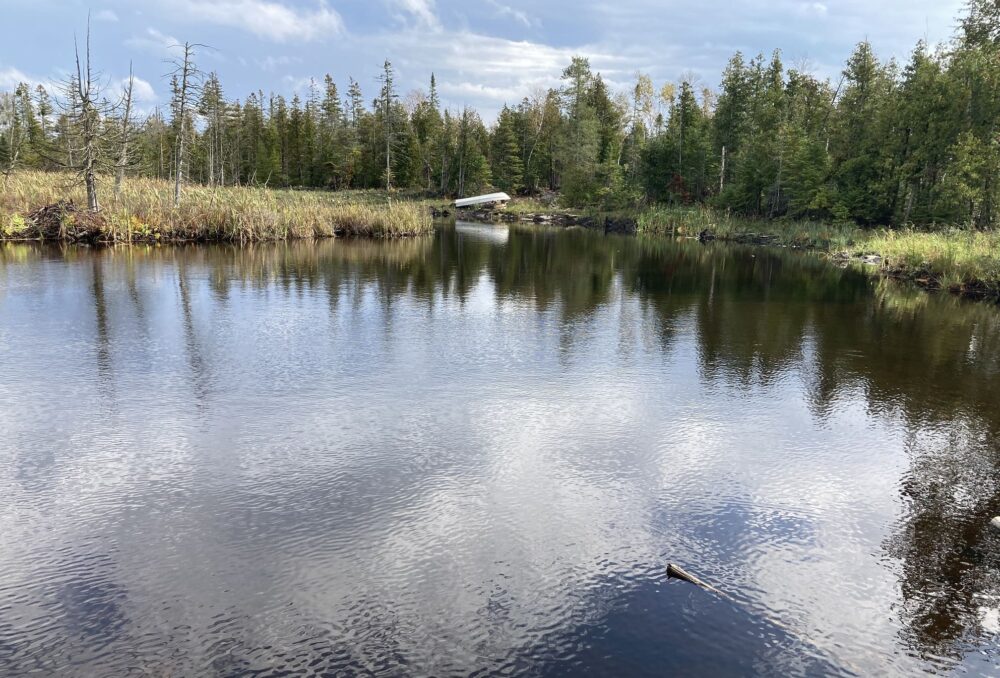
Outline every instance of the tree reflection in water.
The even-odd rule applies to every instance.
[[[90,258],[89,286],[96,332],[96,365],[113,400],[116,310],[108,300],[118,260],[125,259],[123,284],[143,334],[153,337],[156,305],[136,283],[136,268],[173,281],[181,310],[184,345],[197,399],[206,399],[212,386],[211,349],[204,344],[213,309],[226,308],[238,289],[275,290],[288,296],[323,295],[331,312],[375,300],[388,327],[400,302],[422,305],[431,315],[444,300],[473,305],[485,285],[495,304],[526,306],[557,318],[564,350],[586,335],[598,314],[626,297],[636,301],[641,316],[656,323],[653,337],[636,335],[634,318],[621,311],[620,351],[639,341],[657,341],[664,352],[670,351],[682,327],[694,328],[699,378],[705,383],[740,391],[770,386],[797,370],[806,376],[809,414],[817,421],[831,420],[845,394],[862,394],[868,414],[904,424],[908,465],[899,482],[901,511],[882,547],[885,566],[898,569],[900,638],[910,652],[931,662],[944,655],[959,659],[997,633],[1000,598],[1000,536],[987,526],[1000,509],[1000,313],[997,309],[874,282],[858,270],[840,268],[802,253],[655,239],[610,237],[594,233],[511,226],[503,239],[442,227],[433,237],[384,242],[346,240],[247,246],[143,247],[84,254],[77,250],[3,244],[0,248],[0,281],[8,280],[8,269],[33,258],[80,261]],[[17,291],[6,290],[0,304]]]

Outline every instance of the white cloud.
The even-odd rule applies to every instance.
[[[112,10],[108,9],[104,9],[97,12],[94,16],[95,20],[100,21],[112,23],[117,23],[119,19],[118,15]]]
[[[30,77],[23,72],[13,67],[0,67],[0,90],[13,90],[21,83],[32,83],[37,81]]]
[[[43,77],[29,74],[13,66],[4,66],[0,63],[0,91],[13,91],[19,84],[23,83],[28,84],[32,89],[41,84],[50,94],[58,93],[63,84],[56,79],[51,77]]]
[[[515,103],[526,95],[531,86],[525,87],[518,85],[506,87],[498,87],[486,85],[481,83],[463,82],[456,83],[447,82],[439,84],[439,89],[442,93],[461,100],[474,99],[488,99],[497,102]]]
[[[302,97],[307,95],[312,84],[317,86],[315,78],[306,76],[285,75],[282,79],[294,96],[296,94]]]
[[[132,111],[134,119],[150,115],[159,103],[159,98],[152,84],[146,80],[134,75],[132,95]],[[107,93],[110,99],[114,100],[119,96],[123,96],[128,84],[128,78],[124,77],[113,81],[113,86]]]
[[[14,67],[8,67],[0,66],[0,91],[12,91],[21,83],[26,83],[33,88],[39,85],[44,86],[48,92],[56,98],[60,97],[64,86],[58,79],[34,76]],[[133,85],[133,105],[137,111],[147,110],[150,106],[158,102],[159,98],[152,84],[146,80],[136,76]],[[109,77],[109,85],[105,91],[109,98],[114,99],[124,90],[128,81],[128,77]]]
[[[488,0],[489,4],[495,8],[499,16],[508,16],[521,23],[526,27],[532,27],[536,22],[523,11],[501,3],[494,0]]]
[[[165,34],[154,28],[151,27],[146,30],[145,34],[138,36],[134,36],[125,41],[126,46],[155,53],[169,53],[175,47],[182,42],[176,38]]]
[[[341,16],[327,5],[326,0],[317,0],[314,9],[296,9],[272,0],[217,0],[211,3],[200,0],[180,0],[175,3],[187,18],[244,30],[260,37],[278,42],[290,40],[311,41],[342,32],[344,28]]]
[[[270,72],[276,71],[279,67],[302,63],[301,57],[284,56],[272,56],[270,55],[263,58],[258,58],[254,59],[254,63],[263,71]]]
[[[397,62],[404,74],[413,73],[422,76],[433,71],[437,74],[438,87],[447,102],[457,105],[469,104],[479,109],[487,121],[505,103],[515,104],[536,90],[559,86],[561,73],[575,55],[587,56],[594,71],[605,75],[617,73],[630,74],[636,69],[631,58],[597,46],[557,47],[536,42],[512,40],[465,31],[445,32],[412,31],[393,34],[392,39],[396,52],[407,56]]]
[[[471,3],[454,0],[378,0],[361,4],[337,0],[173,0],[169,5],[161,0],[100,0],[93,3],[95,17],[101,7],[113,8],[122,23],[98,25],[96,37],[127,24],[133,37],[123,44],[110,45],[99,66],[120,75],[130,59],[136,62],[136,71],[157,85],[164,68],[160,60],[177,54],[167,48],[185,39],[211,45],[219,51],[200,50],[198,62],[206,70],[218,70],[228,93],[275,89],[290,95],[285,75],[318,77],[328,71],[342,84],[353,75],[369,95],[382,60],[388,58],[398,70],[400,92],[425,87],[433,71],[444,101],[449,107],[475,106],[488,121],[504,102],[515,103],[538,88],[558,87],[560,73],[574,55],[586,56],[614,89],[627,90],[636,70],[650,75],[658,86],[694,71],[706,85],[716,86],[727,59],[738,49],[748,56],[781,47],[786,65],[798,65],[807,60],[818,77],[836,77],[855,42],[868,36],[881,58],[906,58],[917,38],[926,33],[931,43],[949,36],[963,0],[840,0],[836,5],[827,0],[748,0],[739,4],[724,0],[673,3],[666,13],[661,0],[627,0],[621,3],[579,0],[572,4],[501,0]],[[57,76],[70,63],[56,51],[45,61],[28,64],[32,74]],[[25,25],[43,12],[36,7],[58,4],[56,0],[21,0],[23,18],[15,12],[14,25]],[[63,15],[52,30],[66,37],[82,30],[82,16]],[[722,15],[730,19],[721,23],[710,18]],[[10,38],[28,40],[16,31]]]
[[[138,77],[134,77],[133,84],[133,101],[137,103],[144,104],[154,103],[158,101],[158,97],[152,85],[147,81]],[[128,82],[128,78],[122,78],[120,84],[123,88],[127,86]]]
[[[798,5],[796,8],[799,13],[806,16],[812,16],[825,17],[828,13],[828,8],[826,4],[819,2],[808,2]]]
[[[423,26],[435,28],[439,27],[439,23],[434,10],[434,4],[433,0],[392,0],[394,5],[411,17],[416,19]]]

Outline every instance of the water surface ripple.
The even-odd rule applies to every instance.
[[[589,232],[458,224],[427,238],[392,242],[333,241],[259,246],[138,247],[98,250],[3,244],[0,256],[0,675],[163,675],[906,675],[926,671],[987,675],[1000,671],[1000,537],[986,526],[1000,510],[1000,317],[997,309],[904,290],[799,253],[598,235]],[[667,561],[680,563],[731,594],[730,601],[663,576]]]

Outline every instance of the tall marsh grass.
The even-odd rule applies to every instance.
[[[152,179],[126,179],[119,198],[113,197],[111,177],[102,177],[100,184],[102,208],[101,217],[101,240],[112,242],[205,240],[247,242],[340,236],[399,237],[430,233],[433,227],[429,211],[414,203],[313,191],[278,190],[255,187],[212,188],[201,186],[184,186],[181,206],[175,209],[172,203],[172,186],[170,182]],[[37,238],[40,232],[28,217],[37,208],[66,200],[86,206],[84,189],[65,173],[19,172],[6,177],[0,177],[0,238]]]

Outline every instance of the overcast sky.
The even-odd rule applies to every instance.
[[[443,102],[449,106],[474,105],[489,119],[504,102],[515,102],[534,88],[553,86],[572,55],[585,55],[613,86],[625,89],[637,70],[650,74],[658,84],[691,73],[713,87],[726,60],[737,49],[749,54],[781,48],[787,65],[805,65],[820,76],[835,76],[856,42],[867,37],[880,55],[905,59],[919,38],[935,43],[951,38],[963,0],[622,0],[582,0],[545,3],[535,0],[191,0],[0,0],[0,89],[8,89],[19,81],[55,81],[71,63],[74,31],[82,36],[90,10],[95,62],[110,81],[126,76],[129,60],[134,61],[142,107],[148,109],[166,103],[165,63],[172,45],[184,40],[211,45],[215,50],[203,49],[198,64],[205,70],[217,70],[227,96],[242,98],[256,88],[284,93],[305,92],[310,78],[332,73],[344,93],[349,75],[360,81],[367,99],[377,91],[376,76],[385,57],[393,61],[402,93],[426,86],[432,71],[436,73]]]

